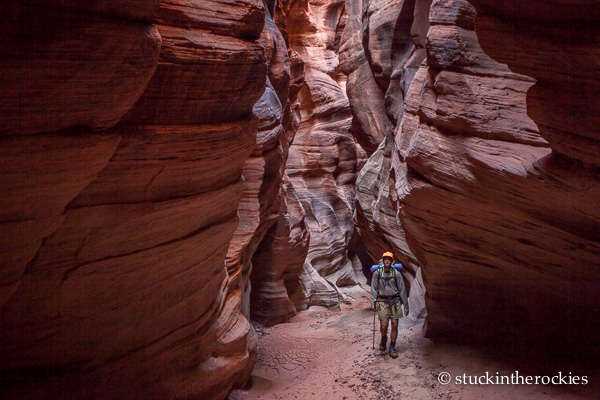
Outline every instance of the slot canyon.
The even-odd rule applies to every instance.
[[[320,330],[322,325],[306,318],[330,318],[341,339],[332,346],[345,347],[350,324],[363,331],[338,359],[371,358],[355,372],[397,368],[388,355],[373,355],[375,313],[369,308],[371,268],[389,250],[401,264],[410,307],[397,346],[416,355],[420,346],[471,346],[506,354],[507,348],[541,361],[549,352],[567,365],[590,365],[590,390],[600,390],[600,292],[600,0],[170,0],[74,1],[10,0],[0,3],[0,395],[3,399],[190,399],[289,398],[294,389],[268,394],[251,390],[254,370],[269,363],[278,329]],[[297,398],[401,398],[400,392],[313,392],[307,383]],[[480,392],[433,392],[431,388],[402,398],[484,398]],[[585,392],[546,393],[539,387],[539,398],[585,398]],[[306,335],[307,346],[325,353],[330,347]],[[380,378],[374,371],[363,382]]]

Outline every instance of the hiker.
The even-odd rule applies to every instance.
[[[371,287],[371,298],[374,311],[378,311],[378,317],[380,321],[381,340],[380,347],[381,352],[386,350],[388,322],[391,318],[391,328],[389,353],[392,358],[398,357],[395,347],[398,331],[398,320],[400,316],[401,306],[403,303],[405,315],[408,315],[408,304],[405,286],[401,274],[392,265],[394,260],[392,252],[385,252],[382,256],[383,262],[383,266],[377,269],[372,276]]]

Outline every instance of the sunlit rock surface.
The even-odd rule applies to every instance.
[[[299,88],[304,82],[304,72],[303,63],[299,55],[289,46],[287,28],[287,17],[279,5],[274,2],[265,2],[267,13],[266,22],[261,41],[265,47],[269,61],[269,86],[273,82],[272,102],[278,104],[278,123],[275,134],[264,135],[263,130],[259,129],[257,146],[254,153],[266,153],[268,157],[263,157],[263,168],[266,173],[258,191],[259,196],[257,205],[271,204],[268,216],[254,235],[261,234],[262,241],[255,240],[249,248],[253,254],[251,274],[250,308],[252,318],[264,324],[269,325],[285,321],[296,314],[297,309],[305,309],[308,299],[299,279],[308,249],[309,235],[305,222],[305,213],[285,170],[290,145],[293,141],[300,121],[300,106],[296,98]],[[264,113],[266,103],[262,101],[256,104],[255,110],[259,115]],[[244,175],[247,181],[249,176],[244,171]],[[271,198],[277,201],[264,201]],[[265,152],[264,148],[273,150]]]
[[[290,46],[304,61],[304,81],[298,92],[296,101],[300,104],[300,123],[290,150],[286,170],[291,183],[306,214],[306,225],[310,233],[310,245],[301,278],[308,304],[335,306],[341,301],[336,286],[356,283],[353,266],[348,254],[348,246],[354,229],[352,218],[358,147],[350,131],[351,121],[351,112],[345,92],[345,76],[341,71],[338,59],[338,49],[345,21],[345,2],[340,0],[303,0],[282,2],[282,11],[286,14]]]
[[[230,245],[226,262],[230,276],[239,275],[239,283],[245,293],[243,311],[249,319],[251,310],[252,316],[264,323],[281,322],[295,314],[295,309],[291,304],[282,279],[285,269],[301,269],[308,246],[308,233],[304,225],[304,214],[284,171],[290,144],[289,138],[293,138],[299,123],[291,106],[290,95],[291,71],[288,44],[272,17],[279,10],[265,2],[266,22],[260,40],[266,51],[268,68],[267,88],[253,109],[259,120],[256,146],[250,158],[246,162],[243,170],[244,180],[244,191],[238,210],[240,221]],[[253,257],[265,235],[272,228],[257,258],[254,262]],[[292,276],[286,276],[286,280],[300,286],[297,274]],[[287,254],[293,249],[298,249],[298,258]],[[298,238],[292,237],[297,224],[300,230]],[[286,247],[282,240],[291,247]]]
[[[257,0],[167,1],[139,1],[85,5],[70,1],[59,1],[51,8],[39,1],[2,5],[2,54],[0,79],[3,84],[0,171],[1,194],[0,361],[3,398],[223,398],[232,386],[243,386],[253,366],[257,340],[242,309],[247,302],[238,270],[229,273],[224,262],[238,223],[238,203],[254,186],[246,187],[241,175],[261,176],[263,161],[249,155],[267,153],[276,142],[264,139],[262,150],[255,150],[257,127],[264,133],[277,129],[277,99],[266,89],[267,69],[265,49],[259,43],[265,20],[263,3]],[[252,109],[260,98],[269,105],[255,117]],[[281,165],[268,173],[283,175]],[[278,203],[265,207],[278,211]]]
[[[405,266],[405,278],[414,277],[418,262],[408,246],[403,229],[397,218],[397,198],[394,186],[394,173],[390,177],[392,149],[394,145],[393,132],[404,111],[403,102],[411,82],[420,64],[425,58],[425,44],[428,25],[428,13],[430,1],[398,1],[380,0],[367,3],[355,0],[348,2],[348,21],[342,42],[341,64],[348,77],[348,94],[353,112],[354,133],[369,152],[370,158],[361,170],[356,183],[356,210],[355,221],[360,237],[373,261],[378,260],[384,251],[392,251]]]

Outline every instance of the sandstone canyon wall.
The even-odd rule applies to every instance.
[[[342,69],[348,76],[348,93],[353,111],[353,132],[371,156],[357,178],[356,189],[356,228],[372,260],[378,260],[383,252],[391,250],[404,265],[405,277],[409,279],[414,277],[419,264],[408,246],[403,229],[396,217],[396,196],[390,178],[394,128],[402,117],[404,109],[403,102],[411,82],[420,64],[425,58],[425,41],[428,25],[428,12],[430,1],[398,1],[380,0],[370,2],[348,1],[348,23],[344,35],[341,56]]]
[[[40,1],[4,2],[1,8],[1,111],[0,179],[1,187],[0,363],[3,396],[10,398],[173,398],[224,397],[232,385],[243,385],[252,370],[257,341],[242,308],[245,301],[244,251],[238,250],[265,232],[244,236],[247,225],[238,224],[238,207],[250,210],[257,231],[279,209],[277,180],[282,173],[281,126],[281,82],[267,82],[267,53],[260,43],[266,16],[262,2],[255,0],[163,1],[147,0],[84,3],[65,0],[49,4]],[[256,192],[255,175],[268,182],[262,195],[267,199],[258,207],[246,200]]]
[[[275,224],[279,218],[281,202],[286,200],[281,188],[289,146],[287,136],[293,127],[292,113],[289,102],[290,66],[286,42],[273,20],[268,4],[264,3],[265,9],[265,24],[259,41],[265,49],[268,69],[267,86],[261,98],[255,105],[253,110],[259,121],[256,142],[253,152],[245,163],[242,171],[244,180],[242,197],[238,209],[239,223],[229,246],[226,262],[229,275],[238,277],[243,293],[242,309],[246,317],[250,319],[250,275],[252,271],[252,258],[258,246],[271,226]]]
[[[7,89],[2,97],[1,179],[2,187],[0,314],[2,391],[14,398],[55,398],[71,392],[82,398],[223,398],[232,386],[241,386],[249,378],[256,352],[256,336],[249,322],[250,316],[266,324],[280,323],[311,304],[335,306],[344,298],[336,286],[355,283],[361,267],[355,251],[348,253],[349,243],[357,241],[352,220],[355,176],[366,156],[350,132],[351,113],[338,60],[340,39],[346,19],[344,1],[200,0],[132,1],[82,4],[66,0],[51,5],[35,0],[2,4],[2,83]]]
[[[344,296],[337,291],[337,286],[357,283],[351,256],[347,253],[354,231],[352,216],[354,205],[354,185],[357,169],[364,154],[350,133],[351,121],[351,112],[345,92],[345,75],[341,72],[338,57],[340,38],[345,22],[345,2],[341,0],[301,0],[297,1],[282,2],[282,10],[287,16],[287,28],[290,46],[304,61],[304,80],[294,101],[301,104],[299,125],[290,149],[286,170],[296,194],[306,214],[306,225],[310,235],[310,243],[301,278],[306,298],[303,307],[313,304],[335,307]]]
[[[515,2],[495,2],[452,0],[396,2],[353,2],[359,12],[355,28],[346,36],[349,101],[364,110],[354,114],[362,136],[384,137],[357,179],[357,224],[371,255],[377,255],[384,246],[392,246],[407,264],[422,267],[427,294],[427,333],[430,337],[492,340],[517,338],[538,345],[560,342],[560,348],[581,349],[598,344],[600,305],[597,289],[600,276],[599,218],[597,200],[600,193],[595,146],[598,140],[597,107],[598,81],[591,78],[599,72],[598,33],[590,27],[598,15],[598,1],[575,6],[566,2],[528,2],[526,8]],[[399,15],[393,22],[378,15],[386,8],[395,10],[384,15]],[[360,91],[364,82],[375,90]],[[376,29],[387,24],[395,29]]]
[[[120,2],[91,2],[27,0],[0,4],[0,83],[5,90],[0,94],[0,356],[1,394],[11,398],[224,398],[232,386],[242,386],[251,375],[257,344],[249,317],[266,324],[280,323],[311,304],[335,306],[345,298],[337,287],[359,281],[363,243],[371,261],[390,248],[404,264],[407,284],[423,275],[427,292],[428,336],[491,340],[520,337],[540,343],[554,339],[582,347],[596,342],[599,331],[600,233],[598,155],[599,36],[593,24],[600,16],[600,1],[509,2],[469,0],[131,0]]]
[[[297,95],[304,82],[304,63],[300,55],[291,48],[287,31],[287,17],[278,2],[270,2],[268,6],[269,12],[274,18],[274,24],[281,34],[282,45],[285,44],[287,57],[285,67],[288,74],[286,94],[284,110],[285,140],[280,141],[284,150],[283,171],[280,188],[280,198],[278,216],[274,225],[270,228],[256,250],[252,262],[254,266],[251,277],[252,286],[251,295],[251,315],[253,319],[267,325],[283,322],[295,315],[298,310],[305,308],[309,294],[305,289],[300,280],[309,245],[310,235],[305,222],[305,212],[287,175],[286,166],[289,150],[300,122],[300,104],[297,100]]]

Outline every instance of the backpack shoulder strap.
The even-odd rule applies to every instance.
[[[377,282],[377,291],[376,295],[378,299],[379,297],[379,292],[381,288],[380,289],[381,278],[380,280],[381,275],[380,271],[381,267],[375,270],[372,277],[372,280],[376,280]]]
[[[396,270],[396,268],[392,266],[392,268],[394,271],[394,277],[396,281],[397,288],[399,293],[401,292],[401,285],[399,281],[399,279],[402,279],[400,271]]]

